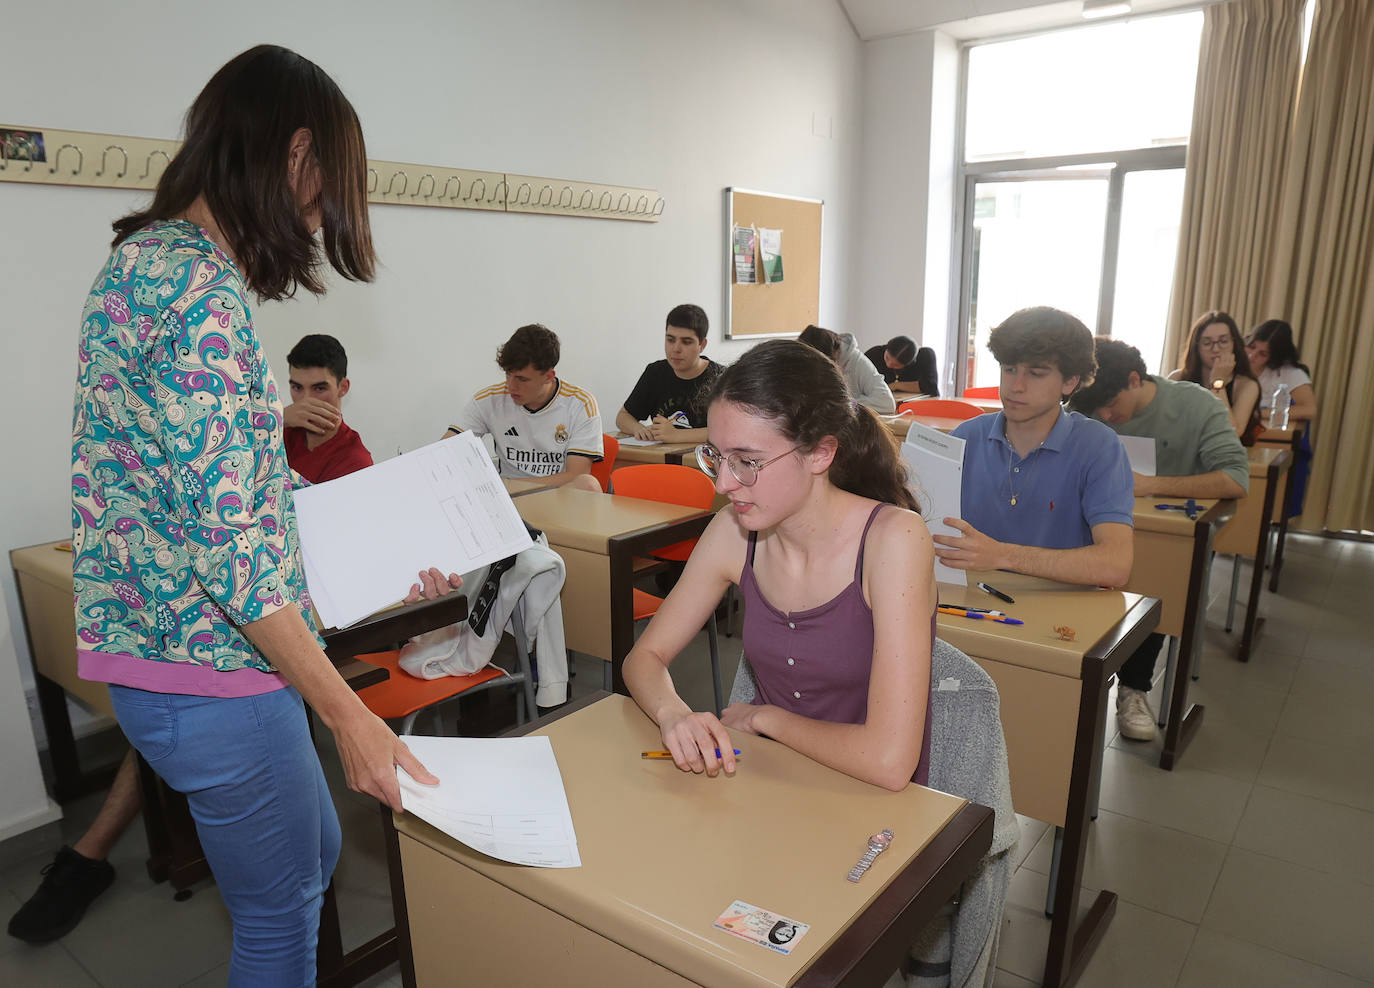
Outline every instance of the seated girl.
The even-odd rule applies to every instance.
[[[1221,310],[1203,313],[1193,325],[1188,340],[1184,365],[1169,374],[1170,379],[1189,381],[1208,389],[1227,407],[1233,428],[1245,445],[1252,445],[1260,429],[1259,403],[1260,386],[1244,353],[1244,343],[1233,318]]]
[[[806,345],[780,340],[759,344],[726,370],[713,389],[708,415],[708,443],[697,449],[698,462],[730,503],[718,513],[700,538],[681,578],[625,661],[624,679],[635,701],[657,724],[678,768],[711,775],[736,769],[729,729],[771,737],[810,758],[864,781],[894,790],[927,780],[929,737],[927,711],[936,602],[932,541],[905,483],[905,470],[888,435],[870,410],[854,404],[834,363]],[[759,685],[753,704],[732,703],[720,715],[691,711],[674,689],[667,667],[708,619],[730,584],[739,585],[746,604],[743,644]]]
[[[1280,384],[1288,386],[1291,399],[1290,422],[1309,422],[1316,417],[1316,400],[1309,369],[1301,361],[1291,325],[1282,320],[1270,319],[1262,323],[1251,332],[1245,344],[1250,366],[1260,385],[1260,403],[1262,408],[1268,409],[1274,392]]]

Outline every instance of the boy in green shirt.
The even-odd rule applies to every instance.
[[[1095,348],[1098,371],[1093,384],[1074,395],[1070,402],[1073,410],[1099,418],[1120,435],[1155,438],[1156,476],[1134,475],[1134,494],[1202,498],[1240,498],[1248,492],[1249,468],[1247,453],[1233,429],[1225,405],[1201,386],[1149,374],[1138,350],[1121,341],[1097,338]],[[1147,741],[1155,736],[1155,716],[1148,703],[1156,659],[1164,636],[1152,633],[1123,665],[1118,675],[1117,716],[1120,733],[1129,739]]]

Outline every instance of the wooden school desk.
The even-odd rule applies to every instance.
[[[895,440],[899,443],[905,439],[911,424],[915,421],[944,433],[950,433],[965,420],[960,418],[937,416],[929,416],[913,415],[909,412],[900,415],[878,416]]]
[[[1094,781],[1101,769],[1110,678],[1157,625],[1161,611],[1159,600],[1129,592],[1088,590],[1010,573],[969,571],[967,587],[939,584],[940,603],[998,609],[1026,623],[1018,626],[939,614],[938,636],[972,656],[996,682],[1001,700],[1001,717],[1007,744],[1013,803],[1017,812],[1064,828],[1062,850],[1057,871],[1051,930],[1043,984],[1046,988],[1064,988],[1077,980],[1115,912],[1116,893],[1102,890],[1080,924],[1077,920]],[[1016,604],[1003,603],[976,588],[981,579],[1014,597]],[[1070,626],[1076,634],[1076,641],[1061,641],[1053,627]]]
[[[1199,656],[1207,606],[1210,599],[1209,580],[1212,549],[1216,532],[1235,514],[1235,500],[1197,500],[1197,519],[1189,519],[1184,511],[1156,509],[1157,504],[1184,505],[1186,498],[1136,496],[1134,511],[1134,560],[1130,579],[1123,589],[1160,599],[1162,610],[1156,631],[1174,637],[1176,644],[1169,645],[1175,656],[1171,682],[1166,675],[1165,700],[1169,705],[1160,767],[1171,770],[1200,727],[1205,709],[1198,705],[1189,706],[1187,699],[1195,657]]]
[[[508,494],[513,498],[538,491],[549,489],[553,486],[544,481],[537,478],[511,477],[502,477],[502,482]]]
[[[1270,592],[1277,592],[1279,577],[1283,564],[1288,526],[1288,507],[1291,503],[1294,485],[1296,481],[1298,459],[1304,435],[1304,423],[1299,422],[1284,430],[1266,428],[1261,431],[1256,441],[1257,446],[1284,448],[1291,451],[1290,467],[1281,497],[1276,499],[1273,521],[1278,523],[1273,558],[1270,564]]]
[[[621,441],[615,464],[616,467],[635,464],[655,463],[683,464],[684,458],[695,451],[697,443],[658,443],[648,446],[631,445],[625,441],[630,437],[623,433],[616,433],[616,438]]]
[[[1263,619],[1258,613],[1268,549],[1270,527],[1280,496],[1285,489],[1284,474],[1289,473],[1292,462],[1292,452],[1286,448],[1256,445],[1248,450],[1250,467],[1249,490],[1246,496],[1238,501],[1234,517],[1216,534],[1215,551],[1236,556],[1233,566],[1238,566],[1240,556],[1252,556],[1253,568],[1241,641],[1235,658],[1244,663],[1249,660],[1255,635],[1262,629]],[[1234,598],[1238,572],[1234,568],[1230,599]],[[1280,525],[1286,528],[1286,510],[1279,510],[1284,517]]]
[[[652,554],[653,550],[701,535],[713,513],[695,508],[561,487],[524,495],[514,500],[522,519],[546,534],[551,548],[563,558],[567,571],[561,599],[567,648],[600,658],[609,663],[607,684],[617,692],[625,691],[620,667],[634,642],[633,595],[634,559]]]
[[[743,754],[736,777],[709,778],[679,771],[671,761],[641,759],[640,751],[662,746],[659,730],[629,698],[600,694],[518,730],[549,735],[562,775],[578,837],[580,869],[527,868],[483,856],[408,814],[396,815],[388,840],[398,929],[402,929],[401,964],[404,985],[524,985],[742,988],[746,986],[879,986],[899,967],[921,929],[955,892],[991,845],[992,811],[961,799],[914,785],[897,794],[857,781],[765,738],[735,735]],[[810,925],[788,956],[712,927],[735,899]],[[867,837],[886,827],[896,834],[892,843],[858,884],[847,881],[847,873],[867,848]]]
[[[10,555],[26,638],[34,666],[37,698],[52,761],[54,798],[60,805],[87,793],[109,788],[118,765],[90,772],[81,770],[66,700],[67,693],[80,700],[88,707],[113,719],[114,715],[106,684],[84,681],[77,675],[76,638],[73,602],[73,556],[68,543],[52,542],[11,550]],[[68,544],[66,551],[56,548]]]

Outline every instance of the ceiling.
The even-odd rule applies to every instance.
[[[963,40],[1019,33],[1048,28],[1083,23],[1081,0],[1059,0],[1047,3],[1043,0],[838,0],[862,41],[907,34],[938,27],[943,31]],[[1134,11],[1138,13],[1198,5],[1200,0],[1132,0]]]

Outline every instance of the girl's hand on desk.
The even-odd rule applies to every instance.
[[[759,705],[736,702],[730,704],[722,711],[721,720],[725,727],[741,731],[756,736],[761,733],[755,725],[755,719],[757,715],[763,708]]]
[[[458,574],[449,574],[446,579],[439,569],[433,567],[419,573],[420,582],[413,584],[408,595],[404,599],[404,603],[411,604],[418,602],[422,598],[432,600],[458,589],[463,582]]]
[[[733,774],[736,766],[732,739],[721,722],[710,712],[692,712],[679,717],[663,721],[659,726],[665,747],[672,753],[675,764],[680,769],[714,777],[723,766],[728,774]],[[721,757],[717,759],[716,751],[721,752]]]
[[[359,704],[359,711],[354,718],[335,729],[334,735],[348,786],[355,791],[375,798],[400,813],[403,809],[396,767],[401,767],[417,782],[433,786],[440,781],[428,771],[384,722]]]

